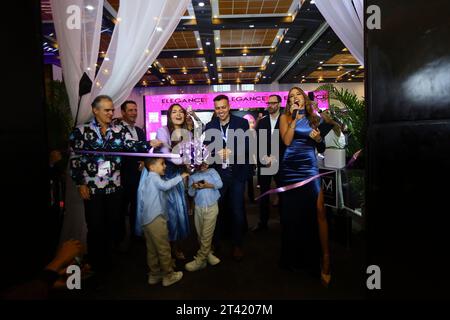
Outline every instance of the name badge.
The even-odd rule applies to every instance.
[[[110,175],[111,171],[111,165],[110,161],[102,161],[98,163],[98,176],[101,177],[106,177],[104,176]]]

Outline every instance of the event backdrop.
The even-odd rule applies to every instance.
[[[162,112],[168,109],[173,103],[178,103],[185,108],[191,106],[194,111],[199,110],[208,110],[212,111],[214,108],[213,98],[221,93],[208,93],[204,94],[184,94],[162,95],[147,95],[144,97],[145,103],[145,120],[147,139],[154,139],[158,128],[166,124],[167,120],[166,116]],[[243,109],[266,108],[268,99],[270,95],[277,94],[282,97],[282,106],[286,106],[288,91],[280,92],[248,92],[226,93],[230,100],[230,105],[232,109]],[[320,109],[328,109],[328,91],[314,91],[314,100],[317,102]]]

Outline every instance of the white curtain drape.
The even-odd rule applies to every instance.
[[[95,76],[96,65],[98,56],[103,9],[103,0],[51,0],[52,12],[55,30],[58,43],[63,75],[70,103],[73,118],[75,118],[78,103],[79,91],[79,81],[85,71],[92,81]],[[82,102],[88,103],[89,97],[84,96]]]
[[[93,80],[95,76],[96,65],[98,56],[102,21],[103,7],[103,0],[51,0],[52,12],[56,36],[57,37],[63,76],[68,96],[73,119],[75,119],[78,105],[79,93],[79,83],[84,71]],[[65,210],[64,220],[61,232],[61,242],[73,238],[86,243],[86,230],[85,221],[83,217],[84,208],[76,186],[70,176],[70,172],[67,168],[66,185]],[[90,98],[88,94],[82,97],[82,104],[88,104]]]
[[[113,34],[106,55],[108,59],[104,60],[94,82],[93,89],[91,94],[92,98],[100,94],[105,94],[111,96],[116,107],[127,99],[134,87],[157,57],[175,30],[188,5],[191,0],[134,0],[132,1],[121,1]],[[89,105],[82,104],[83,114],[80,110],[80,119],[86,120],[90,118],[91,114]]]
[[[69,95],[73,118],[77,109],[79,80],[85,71],[93,81],[92,92],[84,95],[81,101],[77,124],[84,123],[93,117],[90,105],[95,96],[102,94],[111,96],[116,107],[125,101],[138,81],[154,61],[169,39],[187,8],[190,0],[133,0],[121,1],[116,23],[106,56],[95,79],[95,66],[98,56],[103,0],[52,0],[51,4],[56,33],[59,45],[65,84]],[[61,241],[71,238],[75,238],[85,242],[86,232],[84,217],[83,203],[72,180],[69,176],[66,182],[66,210],[63,228],[61,236]],[[73,15],[74,6],[80,8],[81,16],[81,29],[68,29],[68,21]],[[70,20],[75,26],[77,21]]]
[[[316,0],[315,3],[317,7],[335,33],[358,61],[362,65],[364,65],[364,9],[363,0]]]

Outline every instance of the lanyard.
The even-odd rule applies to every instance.
[[[225,145],[227,143],[227,139],[229,127],[229,123],[228,121],[227,127],[224,133],[223,126],[219,123],[221,130],[223,139],[225,141]],[[222,169],[226,169],[228,166],[228,160],[224,160],[226,161],[222,163]]]
[[[225,131],[224,133],[223,128],[223,127],[221,124],[220,126],[222,134],[223,139],[225,142],[226,144],[227,140],[228,133],[229,127],[229,122]]]

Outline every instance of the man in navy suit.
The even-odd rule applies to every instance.
[[[258,161],[258,171],[260,171],[262,167],[267,167],[274,163],[273,162],[278,161],[277,167],[279,167],[280,162],[279,162],[282,157],[284,146],[278,131],[279,129],[279,119],[281,112],[281,104],[282,98],[278,95],[270,95],[267,104],[268,115],[260,119],[256,129],[258,141],[258,149],[260,146],[260,140],[264,134],[265,135],[266,147],[264,154],[262,150],[259,150],[258,155],[259,160],[264,159],[264,161]],[[270,205],[270,196],[266,196],[260,199],[260,212],[259,223],[252,231],[262,231],[267,230],[269,217]],[[270,175],[263,175],[265,174],[259,176],[260,189],[262,194],[269,190],[271,186],[272,179],[274,179],[276,184],[278,185],[278,174]],[[278,139],[279,150],[272,150],[273,148],[271,143],[272,139]]]
[[[123,196],[122,218],[117,240],[120,241],[124,240],[126,230],[125,217],[129,215],[130,231],[130,235],[132,239],[134,235],[136,213],[137,189],[138,187],[141,173],[139,169],[141,159],[137,157],[122,157],[121,172],[121,181],[124,193]],[[146,136],[144,130],[135,125],[138,114],[136,101],[128,100],[121,104],[122,120],[118,123],[129,130],[133,139],[137,141],[146,141]]]
[[[236,261],[240,261],[244,255],[242,248],[245,229],[245,222],[244,199],[245,187],[249,172],[248,140],[245,140],[244,147],[245,153],[239,152],[239,147],[242,147],[242,140],[240,146],[237,136],[230,134],[230,130],[242,129],[246,133],[249,128],[248,121],[244,119],[230,114],[230,108],[228,96],[220,95],[214,98],[215,118],[205,126],[205,131],[215,129],[220,131],[222,140],[219,144],[222,148],[216,152],[220,157],[220,163],[215,163],[213,166],[219,174],[223,182],[223,186],[220,190],[221,196],[219,205],[220,209],[216,228],[214,241],[217,246],[223,232],[224,224],[224,215],[231,215],[231,233],[233,248],[233,257]],[[225,203],[229,208],[229,212],[224,212]],[[214,141],[205,140],[205,144],[209,144]],[[244,157],[244,161],[238,161],[238,157]],[[210,156],[215,157],[214,151]]]

